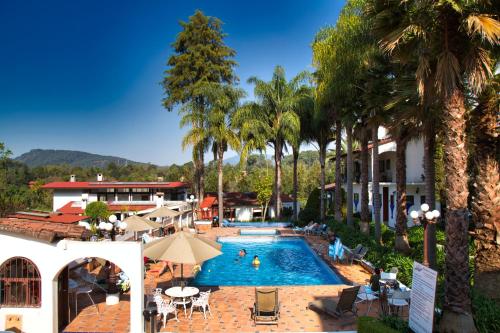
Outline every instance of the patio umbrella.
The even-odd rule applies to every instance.
[[[181,281],[183,278],[183,264],[199,264],[207,260],[222,254],[221,250],[221,244],[185,231],[181,231],[145,245],[144,250],[144,255],[155,260],[165,260],[181,264]]]
[[[124,221],[127,225],[125,229],[126,230],[135,232],[148,230],[153,229],[157,229],[163,226],[160,223],[154,222],[150,220],[136,215],[131,215],[133,216],[127,217]]]
[[[169,207],[163,206],[146,215],[144,216],[147,218],[154,218],[159,217],[168,218],[172,218],[181,215],[181,213],[177,211],[167,208]]]

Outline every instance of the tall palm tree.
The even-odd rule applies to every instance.
[[[211,139],[215,156],[217,160],[218,184],[218,212],[219,220],[223,219],[224,208],[223,203],[223,165],[224,153],[228,147],[235,150],[239,150],[240,146],[240,142],[238,134],[231,124],[231,118],[238,108],[240,99],[245,95],[243,90],[235,88],[231,85],[211,84],[207,84],[202,88],[203,95],[207,97],[207,136]]]
[[[477,332],[471,314],[470,288],[468,262],[468,228],[467,215],[468,179],[466,169],[468,155],[465,146],[466,111],[465,100],[465,91],[467,87],[478,93],[491,73],[491,63],[487,48],[492,45],[498,45],[500,36],[500,23],[492,16],[497,10],[493,2],[463,1],[424,1],[372,0],[371,12],[375,14],[376,20],[374,30],[381,38],[381,46],[387,52],[404,59],[408,56],[407,51],[417,54],[418,62],[416,73],[420,95],[426,89],[433,89],[423,83],[430,73],[435,73],[433,85],[439,94],[443,104],[443,110],[445,163],[445,180],[447,191],[446,232],[446,274],[444,310],[440,326],[441,332]]]
[[[312,124],[314,121],[314,113],[315,103],[312,88],[308,90],[304,87],[303,90],[303,96],[301,97],[296,109],[296,112],[300,120],[300,132],[298,136],[292,137],[289,143],[292,147],[293,163],[293,220],[297,222],[298,218],[298,161],[301,143],[308,142],[311,140],[313,128]]]
[[[286,143],[291,141],[300,134],[300,120],[295,111],[304,93],[302,84],[307,75],[304,73],[300,73],[289,81],[286,80],[284,68],[276,65],[271,81],[267,82],[255,77],[250,77],[247,82],[254,85],[254,95],[256,98],[256,102],[252,102],[240,109],[235,113],[234,120],[235,124],[246,137],[250,137],[261,143],[265,140],[266,144],[274,148],[275,175],[274,194],[276,198],[275,203],[275,213],[277,218],[281,218],[281,210],[282,206],[281,199],[282,175],[282,169],[281,165],[283,154],[286,148]]]
[[[473,222],[475,226],[474,241],[476,250],[474,280],[474,288],[482,294],[499,300],[498,291],[500,287],[500,183],[498,155],[500,146],[498,136],[499,131],[498,112],[500,105],[500,98],[498,94],[500,90],[500,74],[497,74],[478,98],[478,103],[472,114],[472,124],[474,140],[473,145],[473,194],[471,202]]]

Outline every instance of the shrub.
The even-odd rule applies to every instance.
[[[476,292],[472,292],[472,306],[474,318],[476,326],[481,333],[492,332],[500,332],[500,305],[496,303],[496,302],[481,295]]]
[[[384,316],[380,319],[382,323],[383,323],[388,327],[389,327],[398,332],[407,333],[405,332],[410,332],[408,324],[408,322],[399,317],[395,316]]]
[[[90,217],[93,223],[99,222],[97,221],[106,219],[110,216],[110,213],[106,204],[106,203],[99,201],[95,201],[97,202],[92,202],[88,204],[85,210],[85,215]]]
[[[382,321],[372,317],[360,316],[357,321],[357,329],[358,333],[397,333],[398,331],[394,329],[387,325]]]
[[[299,215],[300,224],[301,226],[305,225],[311,221],[314,221],[318,216],[320,209],[320,189],[315,188],[309,195],[306,205],[300,212]]]

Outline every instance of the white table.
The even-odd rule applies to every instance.
[[[165,289],[165,294],[170,297],[174,298],[174,303],[176,306],[179,305],[183,305],[186,318],[187,316],[186,304],[190,303],[192,301],[189,299],[186,300],[186,298],[191,297],[199,293],[199,289],[194,287],[183,287],[185,288],[177,287],[172,287],[166,290]],[[175,300],[176,298],[178,299],[182,299],[182,301],[180,300]]]

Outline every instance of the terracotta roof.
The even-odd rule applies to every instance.
[[[81,208],[80,204],[78,204],[74,201],[70,201],[65,205],[58,209],[57,211],[66,214],[83,214],[84,212],[85,211]]]
[[[88,218],[87,216],[81,216],[73,214],[53,213],[48,213],[44,214],[39,212],[18,212],[7,217],[11,218],[24,219],[28,220],[43,221],[57,223],[73,224]],[[38,215],[30,214],[34,213]]]
[[[111,203],[107,203],[109,210],[115,212],[120,211],[140,211],[155,208],[157,204],[147,204],[125,203],[121,204]],[[58,209],[57,211],[64,214],[84,214],[84,210],[81,207],[81,203],[76,201],[70,201],[65,205]]]
[[[88,231],[83,227],[70,224],[37,221],[22,219],[16,219],[4,218],[0,220],[0,232],[14,233],[28,236],[34,238],[44,240],[49,242],[53,242],[59,239],[69,238],[74,239],[85,239],[88,235]]]
[[[169,189],[174,188],[185,188],[190,186],[189,183],[183,182],[117,182],[113,182],[104,181],[100,182],[53,182],[43,185],[42,188],[49,189],[87,189],[110,188],[165,188]]]
[[[213,206],[218,204],[217,202],[217,198],[212,196],[207,196],[209,197],[205,197],[203,201],[201,202],[200,207],[201,209],[205,208],[209,208]]]
[[[108,204],[108,209],[111,211],[122,211],[126,210],[131,211],[138,211],[145,210],[153,208],[156,208],[156,204],[133,204],[127,203],[129,204]]]

